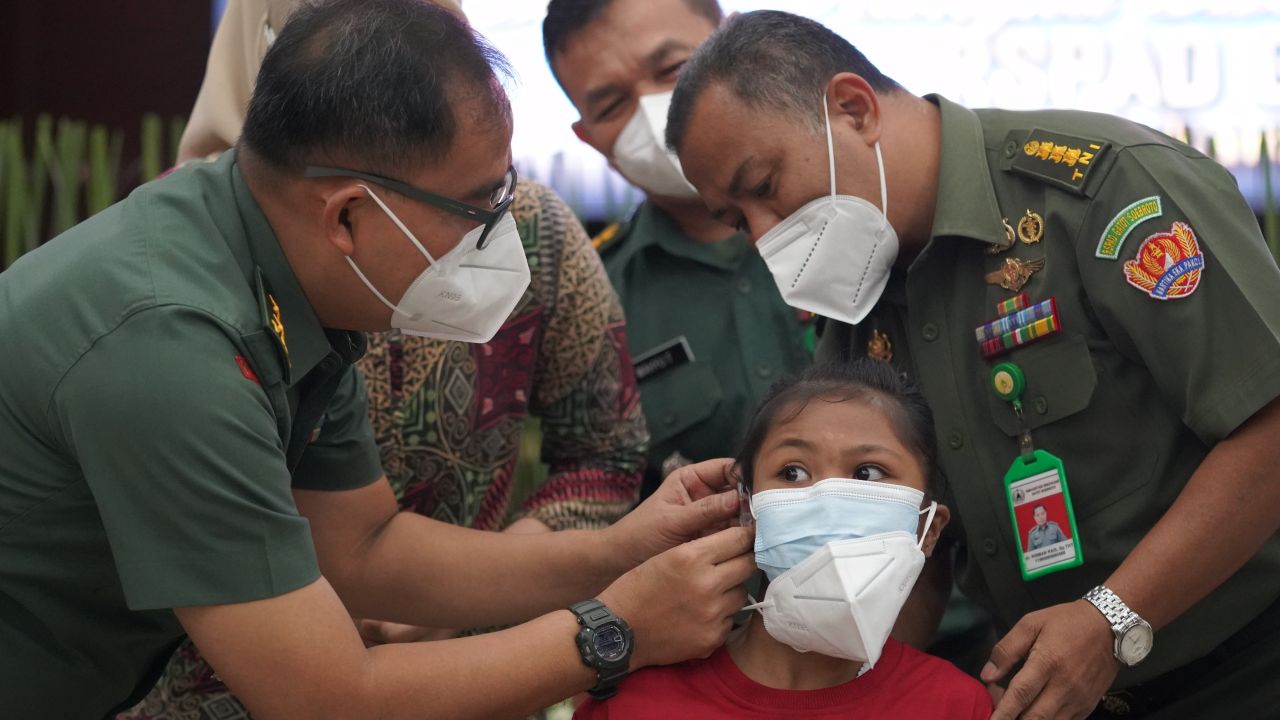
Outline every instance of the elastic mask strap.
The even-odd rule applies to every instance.
[[[833,199],[836,195],[836,186],[835,163],[833,139],[830,118],[830,113],[827,103],[827,94],[824,90],[823,101],[823,112],[826,137],[828,148],[829,170],[830,195]],[[881,178],[883,194],[883,172]]]
[[[762,609],[762,608],[772,606],[772,602],[768,601],[757,601],[748,593],[747,598],[752,602],[739,610],[744,612]]]
[[[381,293],[365,275],[354,261],[349,256],[345,258],[350,266],[366,286],[380,301],[394,312],[409,317],[413,317],[412,313],[407,313],[391,302]]]
[[[917,545],[917,549],[922,549],[924,540],[928,533],[934,518],[938,504],[936,501],[933,501],[927,511],[922,509],[918,514],[927,514],[926,521],[921,536],[918,540]]]
[[[429,260],[432,265],[436,264],[437,260],[432,256],[407,227],[403,223],[394,212],[392,212],[379,196],[366,185],[360,184],[358,186],[364,189],[375,202],[389,217],[393,222],[408,238],[419,251]]]
[[[879,141],[876,141],[874,148],[877,160],[881,200],[881,211],[887,221],[887,187],[881,150]]]

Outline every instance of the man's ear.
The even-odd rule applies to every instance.
[[[937,507],[934,515],[932,524],[926,531],[921,549],[926,558],[931,557],[934,549],[937,544],[942,531],[949,524],[950,518],[950,511],[948,506],[940,503]]]
[[[322,216],[323,233],[326,239],[344,256],[351,256],[354,252],[353,232],[359,210],[368,200],[367,190],[357,184],[344,184],[333,188],[322,197],[324,205]]]
[[[862,76],[849,72],[842,72],[832,77],[827,86],[827,101],[833,127],[842,122],[848,123],[863,139],[868,146],[873,145],[879,140],[882,128],[878,95]]]

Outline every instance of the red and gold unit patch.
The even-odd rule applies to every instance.
[[[1134,259],[1125,262],[1123,267],[1127,283],[1143,291],[1151,297],[1160,300],[1180,299],[1189,296],[1197,289],[1205,263],[1205,259],[1193,230],[1188,223],[1174,222],[1169,232],[1153,234],[1142,242]]]

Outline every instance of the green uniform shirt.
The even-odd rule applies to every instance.
[[[126,199],[23,258],[0,278],[0,554],[0,709],[33,718],[99,718],[147,689],[183,632],[170,607],[244,602],[284,594],[320,577],[307,521],[296,511],[290,488],[343,489],[369,484],[381,474],[360,381],[350,365],[363,351],[363,335],[323,330],[229,152],[215,163],[198,163],[142,187]]]
[[[622,302],[627,321],[627,344],[637,368],[642,405],[651,435],[646,493],[661,479],[661,464],[675,453],[692,462],[734,455],[755,407],[776,381],[810,362],[804,343],[805,328],[795,311],[784,303],[764,262],[741,234],[710,245],[687,238],[671,218],[648,203],[643,203],[625,225],[607,230],[600,250],[606,270]]]
[[[871,316],[857,327],[828,323],[818,352],[821,357],[866,353],[875,332],[889,338],[895,364],[915,375],[934,411],[941,459],[963,536],[957,569],[961,589],[991,611],[1006,629],[1030,611],[1077,598],[1106,579],[1168,509],[1211,448],[1280,393],[1280,274],[1261,237],[1257,222],[1227,171],[1197,152],[1145,127],[1110,116],[1070,111],[1015,112],[965,109],[942,98],[932,98],[941,108],[942,156],[932,239],[905,273],[897,272]],[[1063,459],[1085,560],[1082,566],[1026,581],[1021,578],[1003,477],[1018,454],[1018,424],[1014,412],[991,388],[990,370],[999,361],[1013,361],[1026,373],[1025,418],[1036,446]],[[1216,591],[1157,634],[1153,654],[1139,667],[1120,671],[1117,688],[1137,683],[1199,658],[1280,597],[1280,541],[1275,538]],[[1032,303],[1054,298],[1063,329],[994,360],[982,359],[974,328],[997,317],[997,304],[1015,294],[985,280],[1011,258],[1043,265],[1022,288]],[[1172,236],[1176,222],[1190,227],[1204,262],[1197,283],[1165,286],[1161,275],[1196,252],[1187,234]],[[1002,218],[1015,227],[1029,210],[1043,217],[1043,239],[989,255],[988,248],[1009,246]]]

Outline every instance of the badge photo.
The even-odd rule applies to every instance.
[[[1030,460],[1018,458],[1005,478],[1014,533],[1017,541],[1019,564],[1025,580],[1081,565],[1083,560],[1074,514],[1061,460],[1046,452],[1037,449]]]

